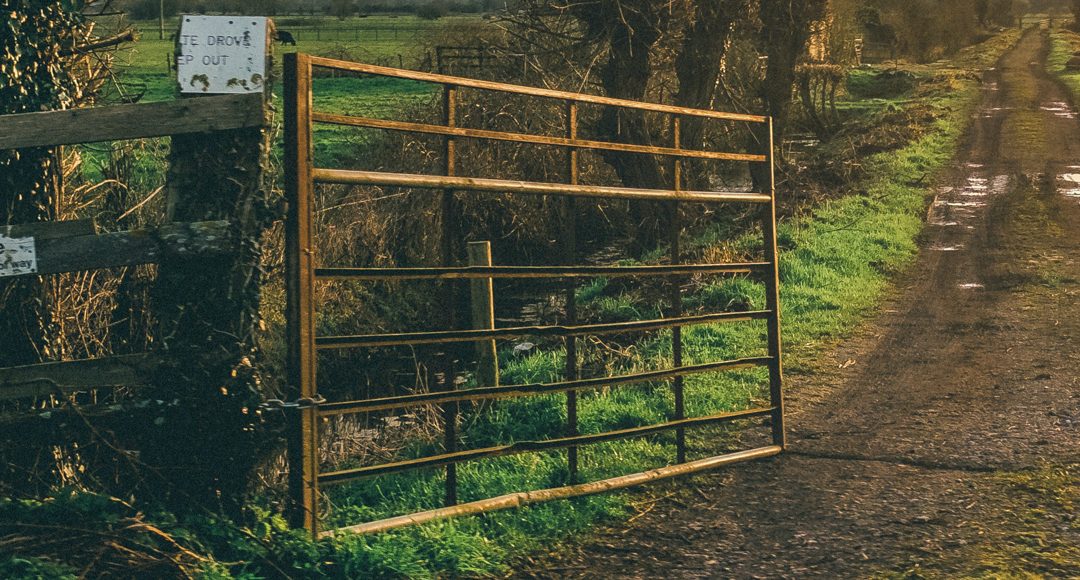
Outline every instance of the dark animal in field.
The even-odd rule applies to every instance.
[[[276,39],[284,45],[291,45],[295,46],[297,44],[295,38],[290,32],[282,30],[278,30],[276,34]]]
[[[1080,56],[1074,56],[1066,63],[1066,69],[1071,71],[1075,71],[1080,70]]]

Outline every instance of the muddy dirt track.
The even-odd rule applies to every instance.
[[[825,359],[813,373],[789,377],[790,451],[775,460],[742,465],[675,485],[677,493],[654,504],[625,528],[612,529],[524,566],[523,576],[603,578],[711,577],[750,578],[951,577],[1027,573],[1040,576],[1080,578],[1080,519],[1066,489],[1076,489],[1080,460],[1080,194],[1080,121],[1064,89],[1043,71],[1050,41],[1045,33],[1032,30],[984,78],[984,104],[954,170],[931,209],[920,258],[876,319]]]

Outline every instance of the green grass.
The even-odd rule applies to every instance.
[[[1047,68],[1050,73],[1059,77],[1070,91],[1074,102],[1080,102],[1080,71],[1070,71],[1066,69],[1066,63],[1072,58],[1074,53],[1080,50],[1080,35],[1064,29],[1055,29],[1051,34],[1052,45],[1047,64]]]
[[[419,102],[432,101],[439,92],[439,88],[431,84],[384,77],[362,79],[350,78],[334,78],[318,79],[314,82],[313,103],[315,110],[340,114],[381,118],[400,118],[401,111],[409,108]],[[360,150],[371,136],[371,132],[349,127],[317,125],[314,132],[315,161],[317,165],[325,167],[340,167],[355,166],[356,151]]]

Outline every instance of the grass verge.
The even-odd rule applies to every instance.
[[[1080,70],[1069,70],[1066,65],[1080,49],[1080,34],[1064,29],[1056,29],[1051,32],[1051,50],[1047,63],[1047,71],[1056,76],[1065,84],[1071,95],[1074,103],[1080,102]]]

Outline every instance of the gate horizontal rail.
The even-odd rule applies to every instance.
[[[436,189],[446,189],[480,191],[504,194],[509,193],[652,201],[672,201],[718,203],[749,203],[768,204],[772,200],[768,195],[738,192],[677,191],[656,189],[640,189],[608,186],[574,185],[513,180],[467,177],[453,177],[350,170],[315,168],[312,173],[314,183],[391,186]]]
[[[364,73],[376,76],[404,79],[462,88],[469,88],[580,103],[586,103],[677,115],[763,124],[770,123],[770,117],[690,108],[637,101],[534,87],[530,87],[497,82],[400,69],[315,56],[305,55],[301,56],[312,67]]]
[[[651,276],[679,276],[705,274],[764,274],[772,266],[768,263],[681,265],[667,266],[501,266],[479,267],[475,266],[435,268],[315,268],[315,277],[323,279],[348,280],[441,280],[464,279],[542,279]]]
[[[528,144],[569,147],[584,149],[614,151],[686,158],[731,161],[763,162],[767,160],[767,156],[762,155],[690,150],[674,148],[556,137],[475,129],[460,127],[447,127],[436,125],[404,122],[364,117],[352,117],[315,112],[312,116],[313,122],[337,125],[391,130],[416,133],[512,142]]]
[[[730,412],[651,425],[606,432],[536,441],[524,441],[505,445],[431,456],[397,462],[337,471],[320,474],[321,482],[326,485],[368,477],[391,474],[414,469],[438,467],[468,461],[530,452],[551,451],[578,445],[593,444],[650,435],[687,427],[697,427],[769,415],[776,409],[769,407]]]
[[[163,102],[130,104],[6,115],[0,115],[0,150],[115,141],[260,127],[265,124],[262,94],[245,94],[204,97],[197,100],[185,99]]]
[[[657,381],[671,378],[723,371],[743,370],[768,365],[772,357],[757,357],[709,363],[626,375],[619,375],[570,381],[462,389],[450,392],[432,392],[365,400],[324,403],[319,406],[319,413],[324,416],[381,411],[412,407],[420,405],[466,402],[521,397],[572,391],[583,391]]]
[[[640,321],[572,326],[533,326],[479,330],[445,331],[353,336],[316,337],[316,347],[321,349],[362,348],[476,342],[485,340],[530,337],[557,337],[580,336],[646,331],[718,322],[737,322],[767,319],[772,313],[768,311],[721,313],[696,316]]]
[[[298,406],[289,431],[290,494],[293,500],[292,521],[322,538],[344,532],[371,533],[438,519],[605,491],[778,454],[785,445],[772,131],[770,117],[685,108],[390,68],[299,54],[285,55],[286,189],[290,208],[286,228],[288,376],[290,395],[315,404]],[[439,190],[443,215],[450,217],[458,192],[551,196],[562,200],[564,235],[560,240],[565,266],[528,266],[461,265],[453,249],[457,235],[453,218],[442,220],[442,264],[425,267],[379,268],[319,265],[313,236],[315,185],[330,184]],[[563,325],[461,329],[448,314],[446,330],[346,336],[318,336],[315,331],[315,284],[345,281],[383,282],[440,280],[444,302],[451,304],[455,280],[562,279],[567,299]],[[448,369],[443,375],[444,389],[398,396],[325,402],[317,389],[316,366],[319,351],[483,342],[522,337],[562,338],[566,354],[565,380],[519,385],[484,384],[458,390]],[[674,431],[677,464],[605,480],[509,495],[457,505],[457,463],[521,453],[566,450],[570,483],[577,479],[579,446],[655,435]],[[432,455],[324,472],[318,460],[319,422],[332,416],[390,411],[425,405],[442,406],[444,449]],[[672,211],[669,223],[669,264],[641,266],[576,266],[574,203],[576,198],[663,202]],[[320,487],[358,479],[437,467],[445,469],[447,507],[319,533]],[[443,88],[442,124],[380,119],[313,110],[313,71],[315,67],[436,84]],[[313,126],[317,124],[432,135],[443,139],[443,171],[439,175],[318,167],[313,164]],[[678,203],[745,204],[760,206],[764,250],[762,260],[727,264],[682,264]],[[459,451],[456,429],[459,403],[566,393],[566,431],[540,441],[523,441]],[[582,325],[577,319],[576,280],[593,277],[664,278],[671,300],[662,319]],[[665,422],[596,433],[580,434],[576,417],[579,392],[670,380],[675,406]],[[557,136],[458,126],[457,114],[461,88],[562,101],[565,107],[565,135]],[[556,183],[461,175],[455,145],[461,139],[556,147],[566,152],[567,181]],[[660,370],[581,379],[576,344],[580,337],[664,330],[669,329],[672,342],[671,359]],[[687,376],[767,367],[770,403],[752,408],[687,417],[683,379]],[[765,320],[765,355],[684,365],[681,333],[686,326]],[[663,146],[579,138],[579,106],[592,105],[668,115],[671,143]],[[684,315],[680,286],[689,276],[747,275],[765,284],[766,303],[761,310]],[[673,182],[669,189],[581,184],[578,153],[588,150],[658,157],[668,163]],[[692,461],[686,459],[686,429],[769,416],[774,445]],[[692,159],[766,165],[768,178],[761,191],[695,191],[684,188],[681,163]],[[680,122],[691,118],[752,124],[755,136],[762,137],[762,152],[727,152],[683,147]]]
[[[371,534],[448,518],[522,507],[533,504],[619,490],[676,477],[697,473],[745,461],[774,457],[783,451],[782,446],[767,446],[761,448],[737,452],[588,483],[533,491],[512,493],[493,498],[466,503],[322,532],[317,535],[321,538],[329,538],[347,534]]]

